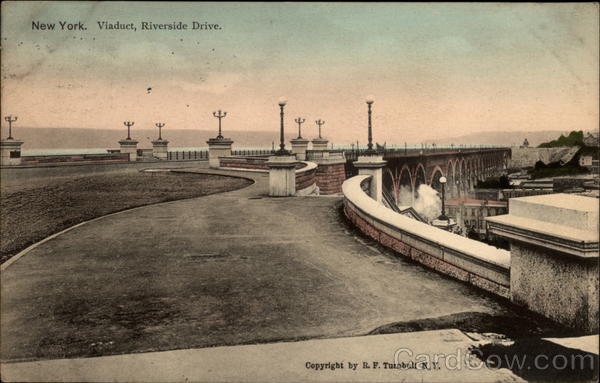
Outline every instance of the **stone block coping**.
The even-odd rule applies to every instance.
[[[558,193],[545,195],[515,198],[509,200],[509,214],[486,218],[491,231],[497,235],[542,247],[585,258],[597,258],[599,248],[598,215],[599,208],[597,199],[587,197]]]

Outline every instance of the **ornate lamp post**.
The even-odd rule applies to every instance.
[[[301,124],[305,122],[305,119],[298,117],[298,118],[294,120],[298,125],[298,139],[302,139],[301,132]]]
[[[120,147],[120,152],[125,154],[129,154],[129,161],[137,161],[138,158],[137,153],[137,147],[138,141],[131,138],[131,134],[130,130],[134,123],[133,121],[124,121],[124,125],[127,126],[127,138],[119,141]]]
[[[127,126],[128,132],[126,140],[131,140],[130,133],[130,129],[134,124],[135,123],[130,121],[126,121],[125,120],[124,125]]]
[[[5,121],[7,121],[9,125],[9,133],[7,139],[11,140],[13,139],[12,134],[12,122],[13,122],[17,121],[18,117],[16,116],[8,115],[10,116],[5,116]]]
[[[285,97],[281,97],[278,102],[278,104],[280,107],[280,148],[276,153],[276,155],[280,156],[289,155],[289,151],[285,150],[284,125],[284,108],[287,102],[286,98]]]
[[[158,127],[159,131],[159,135],[158,140],[162,140],[161,130],[165,125],[165,123],[156,123],[155,126]]]
[[[222,136],[221,123],[222,118],[224,118],[227,114],[227,112],[223,112],[220,110],[217,111],[219,112],[213,112],[213,116],[219,119],[219,132],[217,137],[215,138],[219,139],[223,139],[224,137]]]
[[[441,184],[442,190],[442,199],[441,197],[442,203],[442,207],[441,214],[438,218],[439,220],[444,221],[449,221],[449,219],[445,214],[445,185],[447,181],[446,177],[442,177],[438,180]]]
[[[322,138],[321,133],[321,127],[325,122],[320,119],[318,120],[315,121],[315,122],[318,126],[319,135],[318,138],[320,139]]]
[[[168,145],[169,141],[162,139],[162,129],[165,125],[165,123],[155,123],[155,125],[159,131],[159,135],[157,140],[151,141],[153,146],[153,157],[162,160],[168,160]]]
[[[374,102],[373,96],[369,96],[366,98],[366,102],[368,106],[368,148],[366,152],[364,153],[367,155],[372,155],[377,154],[376,150],[373,149],[372,138],[372,105]]]

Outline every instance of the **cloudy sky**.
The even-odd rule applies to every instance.
[[[598,129],[598,5],[591,4],[443,4],[303,3],[106,3],[2,2],[2,114],[17,114],[21,126],[48,127],[122,128],[123,120],[134,120],[137,126],[150,128],[159,120],[175,129],[212,129],[217,125],[211,111],[221,108],[229,113],[223,125],[231,130],[278,130],[278,97],[287,96],[287,123],[291,130],[295,116],[306,117],[306,137],[316,133],[314,119],[325,119],[324,133],[331,138],[348,142],[365,137],[366,115],[365,95],[374,95],[374,125],[376,140],[390,142],[452,136],[482,131]],[[141,21],[157,23],[182,22],[220,24],[221,30],[141,31]],[[110,31],[98,29],[98,21],[134,23],[138,31]],[[61,30],[59,21],[82,22],[88,30],[82,31]],[[32,30],[32,22],[57,23],[54,31]]]

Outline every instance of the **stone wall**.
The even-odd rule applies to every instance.
[[[219,157],[220,165],[221,168],[234,168],[245,169],[260,170],[264,170],[268,171],[268,164],[267,166],[268,157],[264,156],[255,156],[257,157],[247,156],[242,157],[240,156],[232,156],[228,157]]]
[[[70,155],[51,155],[29,156],[22,156],[21,159],[22,164],[31,164],[29,165],[40,164],[65,163],[70,162],[104,162],[125,161],[129,161],[129,154],[125,153],[108,153],[104,154],[92,154]]]
[[[552,194],[528,197],[514,198],[509,200],[509,214],[486,218],[489,232],[507,239],[511,241],[511,294],[513,302],[570,327],[589,334],[598,334],[598,285],[599,214],[598,199],[568,194]]]
[[[511,281],[512,299],[514,303],[525,306],[529,309],[570,327],[581,329],[589,333],[598,333],[598,275],[599,269],[597,259],[580,259],[557,252],[525,244],[519,242],[519,246],[511,246],[511,256],[512,266]]]
[[[361,183],[370,178],[366,176],[356,176],[346,181],[343,186],[344,198],[344,211],[349,220],[367,236],[402,255],[437,271],[505,298],[510,299],[510,255],[507,251],[494,248],[485,244],[447,232],[403,216],[372,200],[361,188]]]
[[[305,171],[296,171],[296,190],[299,191],[306,189],[314,185],[316,181],[316,177],[317,167],[313,167]]]
[[[341,193],[342,191],[342,185],[346,178],[345,167],[345,163],[331,164],[321,164],[320,162],[316,171],[317,185],[320,190],[320,194],[324,194],[327,195]]]

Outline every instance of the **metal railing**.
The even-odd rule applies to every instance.
[[[271,155],[275,152],[274,151],[270,149],[240,149],[236,150],[232,150],[232,155],[237,156],[254,156],[267,155]]]
[[[167,160],[208,160],[208,150],[202,150],[200,151],[169,151],[167,154]]]
[[[401,211],[397,205],[396,200],[390,191],[384,185],[382,188],[382,195],[384,203],[385,206],[389,208],[395,212],[400,213]]]

